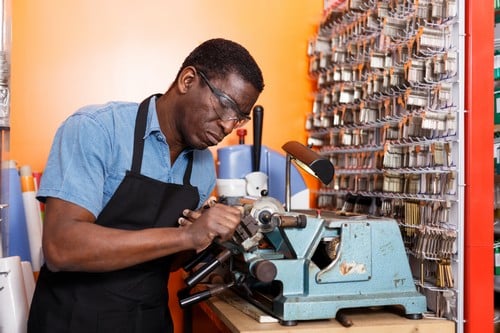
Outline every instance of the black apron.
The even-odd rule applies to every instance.
[[[160,333],[173,332],[173,326],[168,306],[168,280],[170,269],[171,255],[120,270],[103,273],[69,272],[50,272],[45,265],[41,268],[31,306],[28,323],[28,333]],[[114,194],[97,218],[96,223],[108,227],[130,230],[163,227],[176,227],[178,218],[184,209],[195,209],[199,201],[198,189],[190,185],[193,157],[191,152],[182,185],[166,183],[141,175],[141,168],[148,108],[151,97],[141,103],[136,120],[132,166]]]

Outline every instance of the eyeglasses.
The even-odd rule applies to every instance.
[[[232,121],[234,124],[234,128],[238,128],[241,127],[248,122],[251,118],[246,114],[242,112],[235,101],[225,93],[213,86],[209,81],[205,74],[202,71],[198,70],[197,71],[202,79],[217,98],[219,102],[222,107],[222,110],[218,110],[218,108],[215,108],[215,112],[222,121]]]

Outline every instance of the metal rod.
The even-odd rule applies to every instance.
[[[286,158],[286,171],[285,178],[286,176],[285,185],[285,210],[290,213],[291,207],[291,155],[287,153]]]

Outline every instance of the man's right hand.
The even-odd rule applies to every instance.
[[[179,220],[180,227],[190,235],[188,236],[192,241],[193,248],[198,252],[200,252],[211,244],[216,237],[223,241],[230,240],[241,219],[242,209],[236,206],[230,206],[213,202],[208,203],[199,210],[195,211],[187,210],[183,211],[183,216]]]

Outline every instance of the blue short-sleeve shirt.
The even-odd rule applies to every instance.
[[[112,196],[123,179],[126,172],[131,169],[135,123],[138,107],[138,103],[120,102],[110,102],[103,105],[84,106],[64,121],[57,131],[50,151],[46,167],[43,173],[37,196],[42,202],[48,197],[56,197],[76,204],[88,210],[97,217]],[[168,183],[182,184],[188,161],[187,150],[183,151],[171,166],[170,159],[170,150],[164,134],[161,132],[155,106],[155,98],[152,98],[149,106],[141,174]],[[210,150],[194,150],[193,168],[190,183],[197,187],[200,195],[199,206],[206,200],[214,189],[216,176],[214,159]]]

